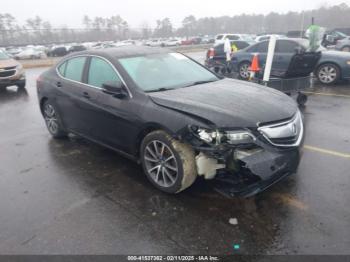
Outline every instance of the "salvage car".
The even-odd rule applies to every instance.
[[[335,49],[341,51],[346,52],[350,52],[350,36],[347,37],[341,40],[339,40],[336,42]]]
[[[24,69],[23,71],[23,66],[17,61],[11,58],[9,55],[2,51],[0,51],[0,89],[3,89],[9,86],[16,86],[20,88],[24,88],[26,83]]]
[[[243,81],[221,78],[200,64],[184,55],[166,49],[135,46],[87,51],[67,56],[56,65],[41,75],[37,81],[37,87],[40,109],[49,131],[54,138],[61,138],[73,133],[116,151],[142,165],[145,175],[156,188],[168,193],[177,193],[191,186],[198,176],[214,180],[220,190],[231,196],[248,196],[258,193],[285,177],[296,172],[299,162],[304,133],[302,116],[295,102],[288,96],[278,91]]]
[[[317,78],[322,84],[331,85],[336,83],[342,79],[350,79],[350,54],[345,52],[330,50],[320,47],[319,51],[321,51],[322,55],[317,65],[314,73]],[[238,73],[241,79],[247,80],[250,75],[249,68],[251,64],[252,58],[255,53],[259,53],[259,63],[261,67],[265,66],[269,41],[263,41],[232,54],[231,65],[232,63],[232,69]],[[286,70],[289,64],[291,59],[296,52],[304,52],[308,49],[309,43],[307,39],[278,39],[276,45],[275,53],[272,65],[273,69]],[[206,63],[209,64],[210,60],[208,57]]]

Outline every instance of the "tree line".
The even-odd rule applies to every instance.
[[[188,37],[200,35],[213,35],[224,32],[235,33],[250,33],[254,34],[269,33],[284,33],[291,30],[301,30],[307,28],[310,24],[312,18],[315,18],[315,23],[330,29],[336,28],[349,27],[350,7],[346,3],[330,6],[323,6],[317,9],[300,12],[293,12],[281,13],[271,12],[267,15],[257,14],[244,14],[232,16],[210,17],[197,18],[191,14],[184,18],[180,27],[176,29],[169,18],[160,19],[156,21],[156,27],[152,28],[146,23],[142,24],[139,28],[130,28],[128,22],[119,15],[108,17],[90,17],[86,15],[82,18],[82,28],[70,28],[66,26],[59,28],[54,28],[49,21],[44,20],[38,16],[27,19],[24,25],[20,25],[12,15],[7,13],[4,14],[0,13],[0,46],[34,44],[42,44],[74,42],[120,40],[132,38],[145,39],[152,37],[169,37],[173,36]]]

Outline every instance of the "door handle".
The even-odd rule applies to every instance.
[[[90,99],[91,98],[89,94],[87,93],[89,92],[83,92],[83,97],[87,99]]]
[[[58,87],[62,87],[62,83],[59,81],[57,82],[56,83],[57,88]]]

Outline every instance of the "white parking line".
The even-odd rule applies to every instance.
[[[345,158],[350,158],[350,154],[339,152],[331,150],[320,148],[308,145],[304,145],[304,148],[308,150],[321,153],[335,156]]]

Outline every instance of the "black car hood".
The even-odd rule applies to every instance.
[[[237,80],[229,79],[224,79],[215,82],[199,85],[160,92],[149,93],[150,98],[158,105],[173,109],[199,118],[207,121],[220,128],[237,127],[249,127],[254,128],[260,123],[264,123],[287,119],[292,117],[297,112],[297,105],[290,97],[276,90],[259,85]]]

